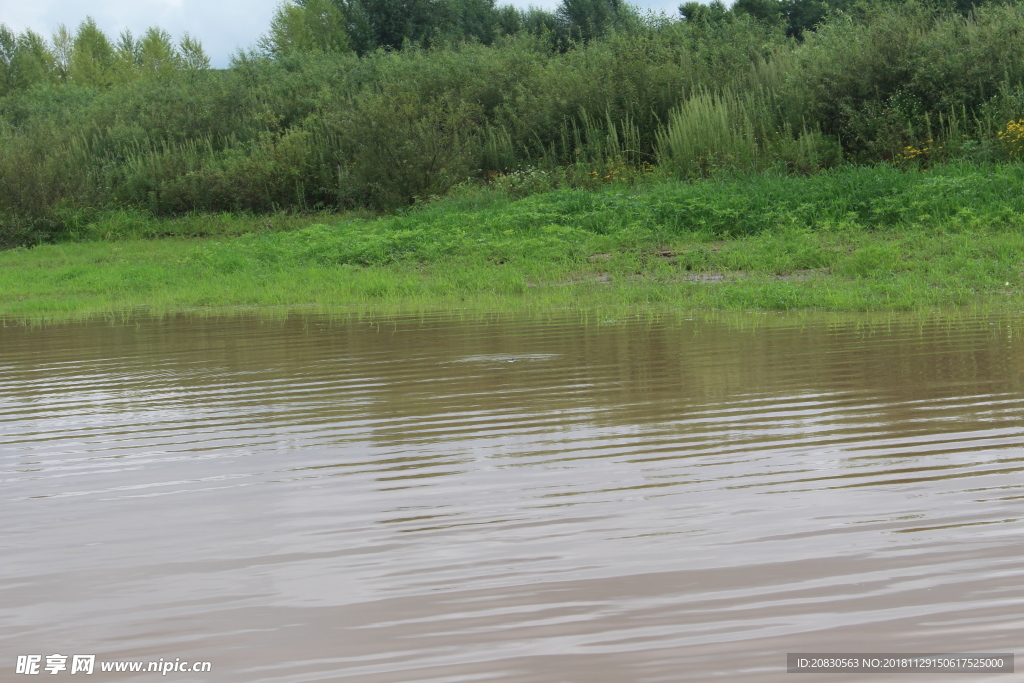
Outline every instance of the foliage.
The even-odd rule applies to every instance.
[[[516,196],[562,188],[596,188],[607,182],[634,183],[667,177],[695,180],[724,172],[818,172],[845,163],[890,163],[904,170],[920,170],[955,158],[987,163],[1020,157],[1014,122],[1024,117],[1024,7],[987,4],[966,15],[952,5],[861,3],[794,28],[797,4],[683,5],[680,20],[639,13],[613,0],[567,0],[556,12],[522,11],[481,0],[306,0],[281,5],[259,49],[237,54],[229,69],[214,70],[197,42],[186,35],[176,42],[160,28],[109,40],[90,19],[73,30],[60,26],[50,40],[0,27],[0,242],[47,241],[75,231],[97,211],[137,210],[157,216],[230,211],[397,210],[467,185],[493,183]]]
[[[780,167],[804,173],[808,173],[837,165],[841,160],[841,147],[815,130],[793,130],[789,123],[779,116],[776,109],[748,93],[742,95],[728,88],[718,95],[705,91],[697,92],[672,113],[666,126],[657,135],[659,162],[663,168],[685,178],[700,177],[721,169],[756,171]]]
[[[350,42],[347,30],[347,19],[342,13],[337,5],[329,0],[308,0],[301,4],[283,4],[276,11],[267,34],[261,39],[260,44],[265,51],[276,57],[282,57],[297,52],[321,51],[326,52],[343,52],[349,50]]]

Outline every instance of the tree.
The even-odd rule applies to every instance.
[[[522,12],[522,30],[531,35],[543,35],[547,33],[553,33],[557,31],[559,23],[558,15],[532,6]]]
[[[785,0],[736,0],[733,6],[733,12],[745,14],[755,19],[771,25],[777,24],[781,22],[785,11],[784,4]]]
[[[79,26],[71,45],[71,53],[68,58],[68,76],[71,81],[79,85],[106,86],[112,82],[115,57],[115,50],[106,36],[97,26],[92,17],[88,17]]]
[[[616,25],[619,19],[621,4],[620,0],[563,0],[557,9],[556,14],[563,24],[568,35],[571,40],[586,41],[604,34]]]
[[[55,74],[60,81],[67,81],[69,77],[69,73],[70,65],[74,50],[74,37],[65,25],[61,24],[53,34],[52,41],[55,70]]]
[[[302,0],[281,5],[275,12],[268,34],[260,39],[260,47],[273,56],[279,57],[296,52],[347,52],[350,48],[348,29],[348,23],[341,7],[331,0]]]
[[[11,64],[14,58],[17,42],[17,36],[4,24],[0,24],[0,95],[6,94],[11,88],[12,75],[11,74]]]
[[[180,40],[178,48],[181,58],[182,66],[186,69],[192,71],[200,71],[209,69],[210,65],[210,61],[202,46],[201,42],[193,38],[186,32]]]
[[[54,59],[47,47],[45,39],[40,35],[30,30],[26,30],[18,38],[14,55],[11,64],[11,87],[22,89],[28,88],[36,84],[49,81],[54,68]]]
[[[391,49],[401,49],[405,41],[422,44],[425,39],[430,39],[437,17],[435,3],[430,0],[359,0],[358,4],[364,12],[370,28],[375,47],[383,47]]]
[[[499,20],[500,16],[494,0],[446,0],[451,8],[451,13],[455,19],[455,30],[450,36],[456,40],[474,40],[484,44],[490,44],[500,29]]]
[[[843,9],[851,3],[841,1],[837,4],[834,0],[831,4],[820,0],[785,0],[781,3],[786,22],[787,35],[798,38],[802,37],[805,31],[813,30],[824,21],[831,9]]]
[[[151,77],[161,78],[169,76],[183,66],[183,61],[174,46],[169,33],[157,27],[151,27],[145,32],[136,45],[139,70]]]
[[[679,5],[679,12],[683,19],[688,22],[696,22],[712,24],[725,22],[731,15],[728,8],[719,0],[714,0],[708,5],[693,0]]]
[[[48,80],[54,67],[54,58],[47,48],[45,39],[29,29],[17,36],[7,25],[0,24],[0,96],[16,89],[24,89]]]

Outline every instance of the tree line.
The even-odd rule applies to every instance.
[[[40,240],[71,231],[101,210],[170,214],[197,211],[265,211],[368,207],[383,211],[442,194],[464,182],[496,182],[519,193],[561,184],[586,186],[652,172],[692,179],[725,169],[808,173],[842,163],[890,163],[919,168],[940,159],[1015,160],[1024,144],[1006,122],[1024,117],[1024,7],[1015,3],[974,6],[860,0],[847,6],[808,0],[739,0],[734,6],[684,4],[676,16],[645,14],[617,0],[566,0],[553,12],[496,5],[490,0],[307,0],[282,4],[258,44],[234,55],[228,69],[212,69],[200,43],[186,35],[176,40],[161,29],[110,39],[88,18],[73,31],[60,26],[51,38],[0,27],[0,242]]]
[[[379,49],[398,50],[412,46],[425,48],[469,41],[487,46],[506,36],[526,34],[545,38],[551,49],[564,51],[615,30],[629,31],[672,18],[647,16],[621,0],[562,0],[555,11],[496,4],[494,0],[290,0],[277,7],[267,31],[257,42],[254,51],[276,59],[301,52],[354,53],[361,56]],[[42,83],[70,83],[101,87],[142,77],[167,76],[173,71],[208,69],[211,64],[199,41],[185,34],[176,43],[165,30],[153,26],[137,38],[126,30],[114,41],[102,32],[92,18],[86,18],[73,32],[61,24],[49,40],[29,29],[18,34],[0,23],[0,95]],[[679,5],[679,22],[719,25],[747,17],[797,38],[824,22],[830,13],[870,13],[872,7],[859,0],[738,0],[729,8],[720,0],[705,4],[692,0]],[[954,11],[965,16],[977,5],[973,0],[945,0],[929,5],[935,12]]]

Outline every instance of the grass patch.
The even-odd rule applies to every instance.
[[[819,309],[836,311],[913,310],[980,303],[1018,303],[1024,268],[1024,166],[956,164],[911,173],[888,167],[844,167],[809,177],[762,174],[689,183],[659,181],[637,189],[614,185],[598,191],[566,189],[515,200],[488,188],[469,188],[446,199],[389,217],[285,216],[273,219],[202,215],[174,221],[121,221],[119,230],[104,230],[102,221],[83,226],[78,240],[0,252],[0,314],[9,319],[76,317],[144,308],[152,312],[241,306],[388,307],[490,306],[495,307],[651,306],[696,309]]]

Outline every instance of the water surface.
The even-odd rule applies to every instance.
[[[169,674],[168,679],[206,681],[570,681],[785,680],[786,651],[1014,652],[1024,633],[1024,339],[1015,317],[929,318],[739,316],[720,320],[564,314],[543,318],[434,316],[339,322],[307,315],[280,320],[197,318],[0,329],[0,667],[11,673],[17,654],[94,653],[101,660],[206,660],[211,674]],[[152,680],[153,675],[108,674],[99,680]]]

